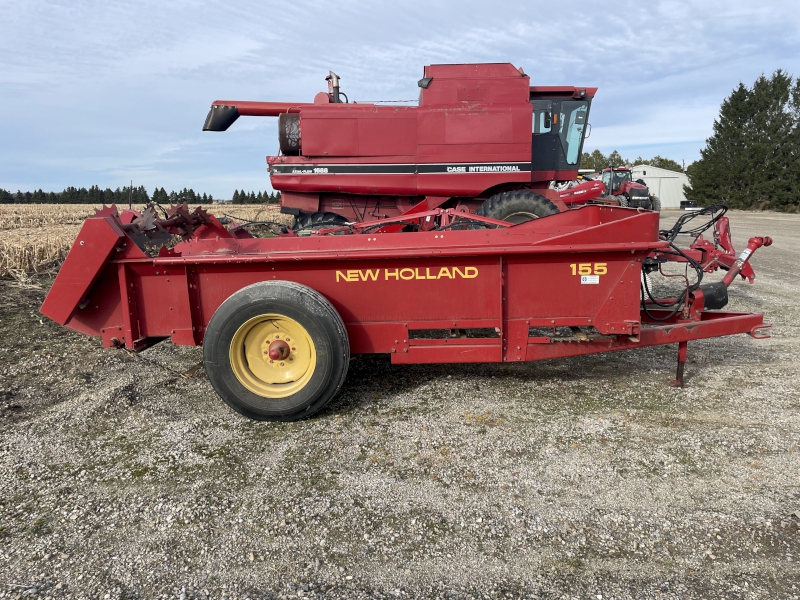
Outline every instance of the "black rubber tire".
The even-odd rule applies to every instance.
[[[612,197],[617,201],[619,206],[622,207],[627,207],[629,206],[629,202],[626,196],[622,195],[616,195]]]
[[[330,302],[318,292],[306,286],[286,281],[270,281],[256,283],[239,290],[222,303],[211,319],[203,343],[203,354],[205,370],[212,385],[221,398],[234,410],[251,419],[269,421],[294,421],[309,417],[321,410],[336,394],[345,380],[350,358],[349,339],[342,319]],[[253,318],[266,313],[280,314],[295,320],[304,327],[313,341],[316,353],[316,365],[309,381],[294,394],[283,398],[270,398],[253,393],[242,384],[234,373],[230,360],[230,347],[235,334],[244,323]]]
[[[661,212],[661,204],[660,200],[657,196],[653,195],[650,197],[651,205],[651,210],[652,210],[656,212]]]
[[[510,222],[516,224],[559,213],[559,209],[549,200],[543,196],[527,190],[513,190],[494,195],[487,199],[476,211],[477,215]]]
[[[292,230],[299,235],[309,235],[311,231],[329,227],[334,227],[348,224],[348,219],[338,214],[331,212],[316,212],[303,214],[295,217],[291,226]]]

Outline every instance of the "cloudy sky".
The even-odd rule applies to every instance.
[[[278,152],[275,119],[242,118],[225,134],[200,131],[212,100],[309,101],[325,87],[324,78],[330,68],[342,77],[342,88],[353,101],[416,99],[423,65],[433,63],[510,62],[525,69],[534,84],[600,86],[589,117],[594,129],[585,149],[618,150],[626,157],[661,155],[688,163],[698,158],[721,102],[741,80],[749,85],[761,74],[780,68],[800,76],[800,15],[795,2],[725,0],[697,2],[574,2],[443,0],[438,2],[341,0],[331,1],[100,0],[0,0],[0,189],[59,191],[69,185],[115,187],[128,183],[170,189],[189,187],[229,199],[234,189],[269,190],[264,157]]]

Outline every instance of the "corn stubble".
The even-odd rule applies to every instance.
[[[0,206],[0,278],[23,278],[30,273],[38,273],[59,267],[66,256],[79,231],[84,219],[94,214],[100,205],[9,204]],[[224,212],[245,220],[258,220],[288,222],[287,216],[279,214],[277,206],[249,205],[211,205],[206,209],[220,218]],[[133,205],[134,210],[141,210],[144,205]]]

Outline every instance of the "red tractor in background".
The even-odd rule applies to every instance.
[[[659,212],[661,208],[660,198],[650,193],[643,180],[633,181],[631,169],[626,167],[615,167],[611,166],[601,172],[600,180],[586,178],[582,183],[560,190],[559,194],[562,201],[569,206],[573,207],[586,204],[590,202],[616,205],[624,207],[642,208]]]
[[[650,194],[649,190],[642,180],[633,181],[631,169],[626,167],[611,167],[602,171],[601,178],[609,196],[618,201],[619,206],[627,206],[635,208],[644,208],[649,210],[660,211],[661,207],[659,198]]]
[[[272,187],[281,192],[281,212],[295,215],[294,231],[346,223],[390,218],[444,207],[517,223],[568,209],[550,183],[576,179],[591,102],[598,88],[566,86],[531,86],[529,76],[509,63],[425,66],[418,106],[383,105],[350,102],[340,89],[338,76],[331,72],[327,78],[329,91],[317,93],[313,103],[214,101],[204,125],[204,131],[225,131],[241,116],[277,116],[280,155],[267,157]]]

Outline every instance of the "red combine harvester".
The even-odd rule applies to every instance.
[[[678,343],[678,385],[682,385],[687,341],[740,333],[758,337],[764,325],[762,314],[719,311],[727,302],[727,288],[736,277],[755,278],[749,260],[756,248],[770,245],[770,238],[754,237],[738,257],[732,247],[724,206],[683,215],[672,229],[659,232],[659,213],[592,204],[517,225],[453,209],[434,208],[385,219],[323,228],[301,237],[290,229],[270,238],[255,238],[244,225],[226,227],[211,214],[179,204],[158,219],[153,206],[140,213],[106,208],[85,221],[41,309],[42,314],[78,332],[100,337],[106,348],[122,347],[137,351],[167,338],[180,345],[202,346],[206,372],[217,393],[235,410],[255,420],[296,420],[320,411],[342,386],[351,354],[384,353],[395,363],[443,363],[522,362]],[[668,263],[677,263],[685,273],[668,273],[682,284],[668,297],[655,297],[645,274],[661,272]],[[384,174],[341,176],[367,189],[382,189]],[[722,281],[702,284],[703,276],[720,268],[728,271]],[[692,236],[691,247],[681,248],[675,242],[680,234]],[[285,175],[302,188],[305,176]],[[702,226],[691,227],[692,219],[710,217]],[[713,241],[704,239],[701,232],[713,227]],[[473,174],[491,181],[499,173]]]
[[[631,169],[624,167],[610,167],[602,171],[601,180],[590,179],[559,192],[561,200],[571,208],[591,202],[625,207],[640,208],[660,212],[661,208],[660,198],[650,194],[648,187],[639,181],[633,181]]]
[[[317,93],[313,103],[214,101],[203,127],[205,131],[226,131],[240,115],[277,117],[280,155],[267,157],[272,187],[281,192],[282,212],[296,215],[293,230],[311,229],[326,225],[382,219],[440,208],[450,208],[517,223],[568,208],[549,184],[576,179],[591,102],[598,88],[566,86],[531,86],[529,76],[509,63],[492,64],[431,65],[424,68],[418,106],[381,105],[343,101],[338,78],[332,71],[327,78],[330,91]]]

